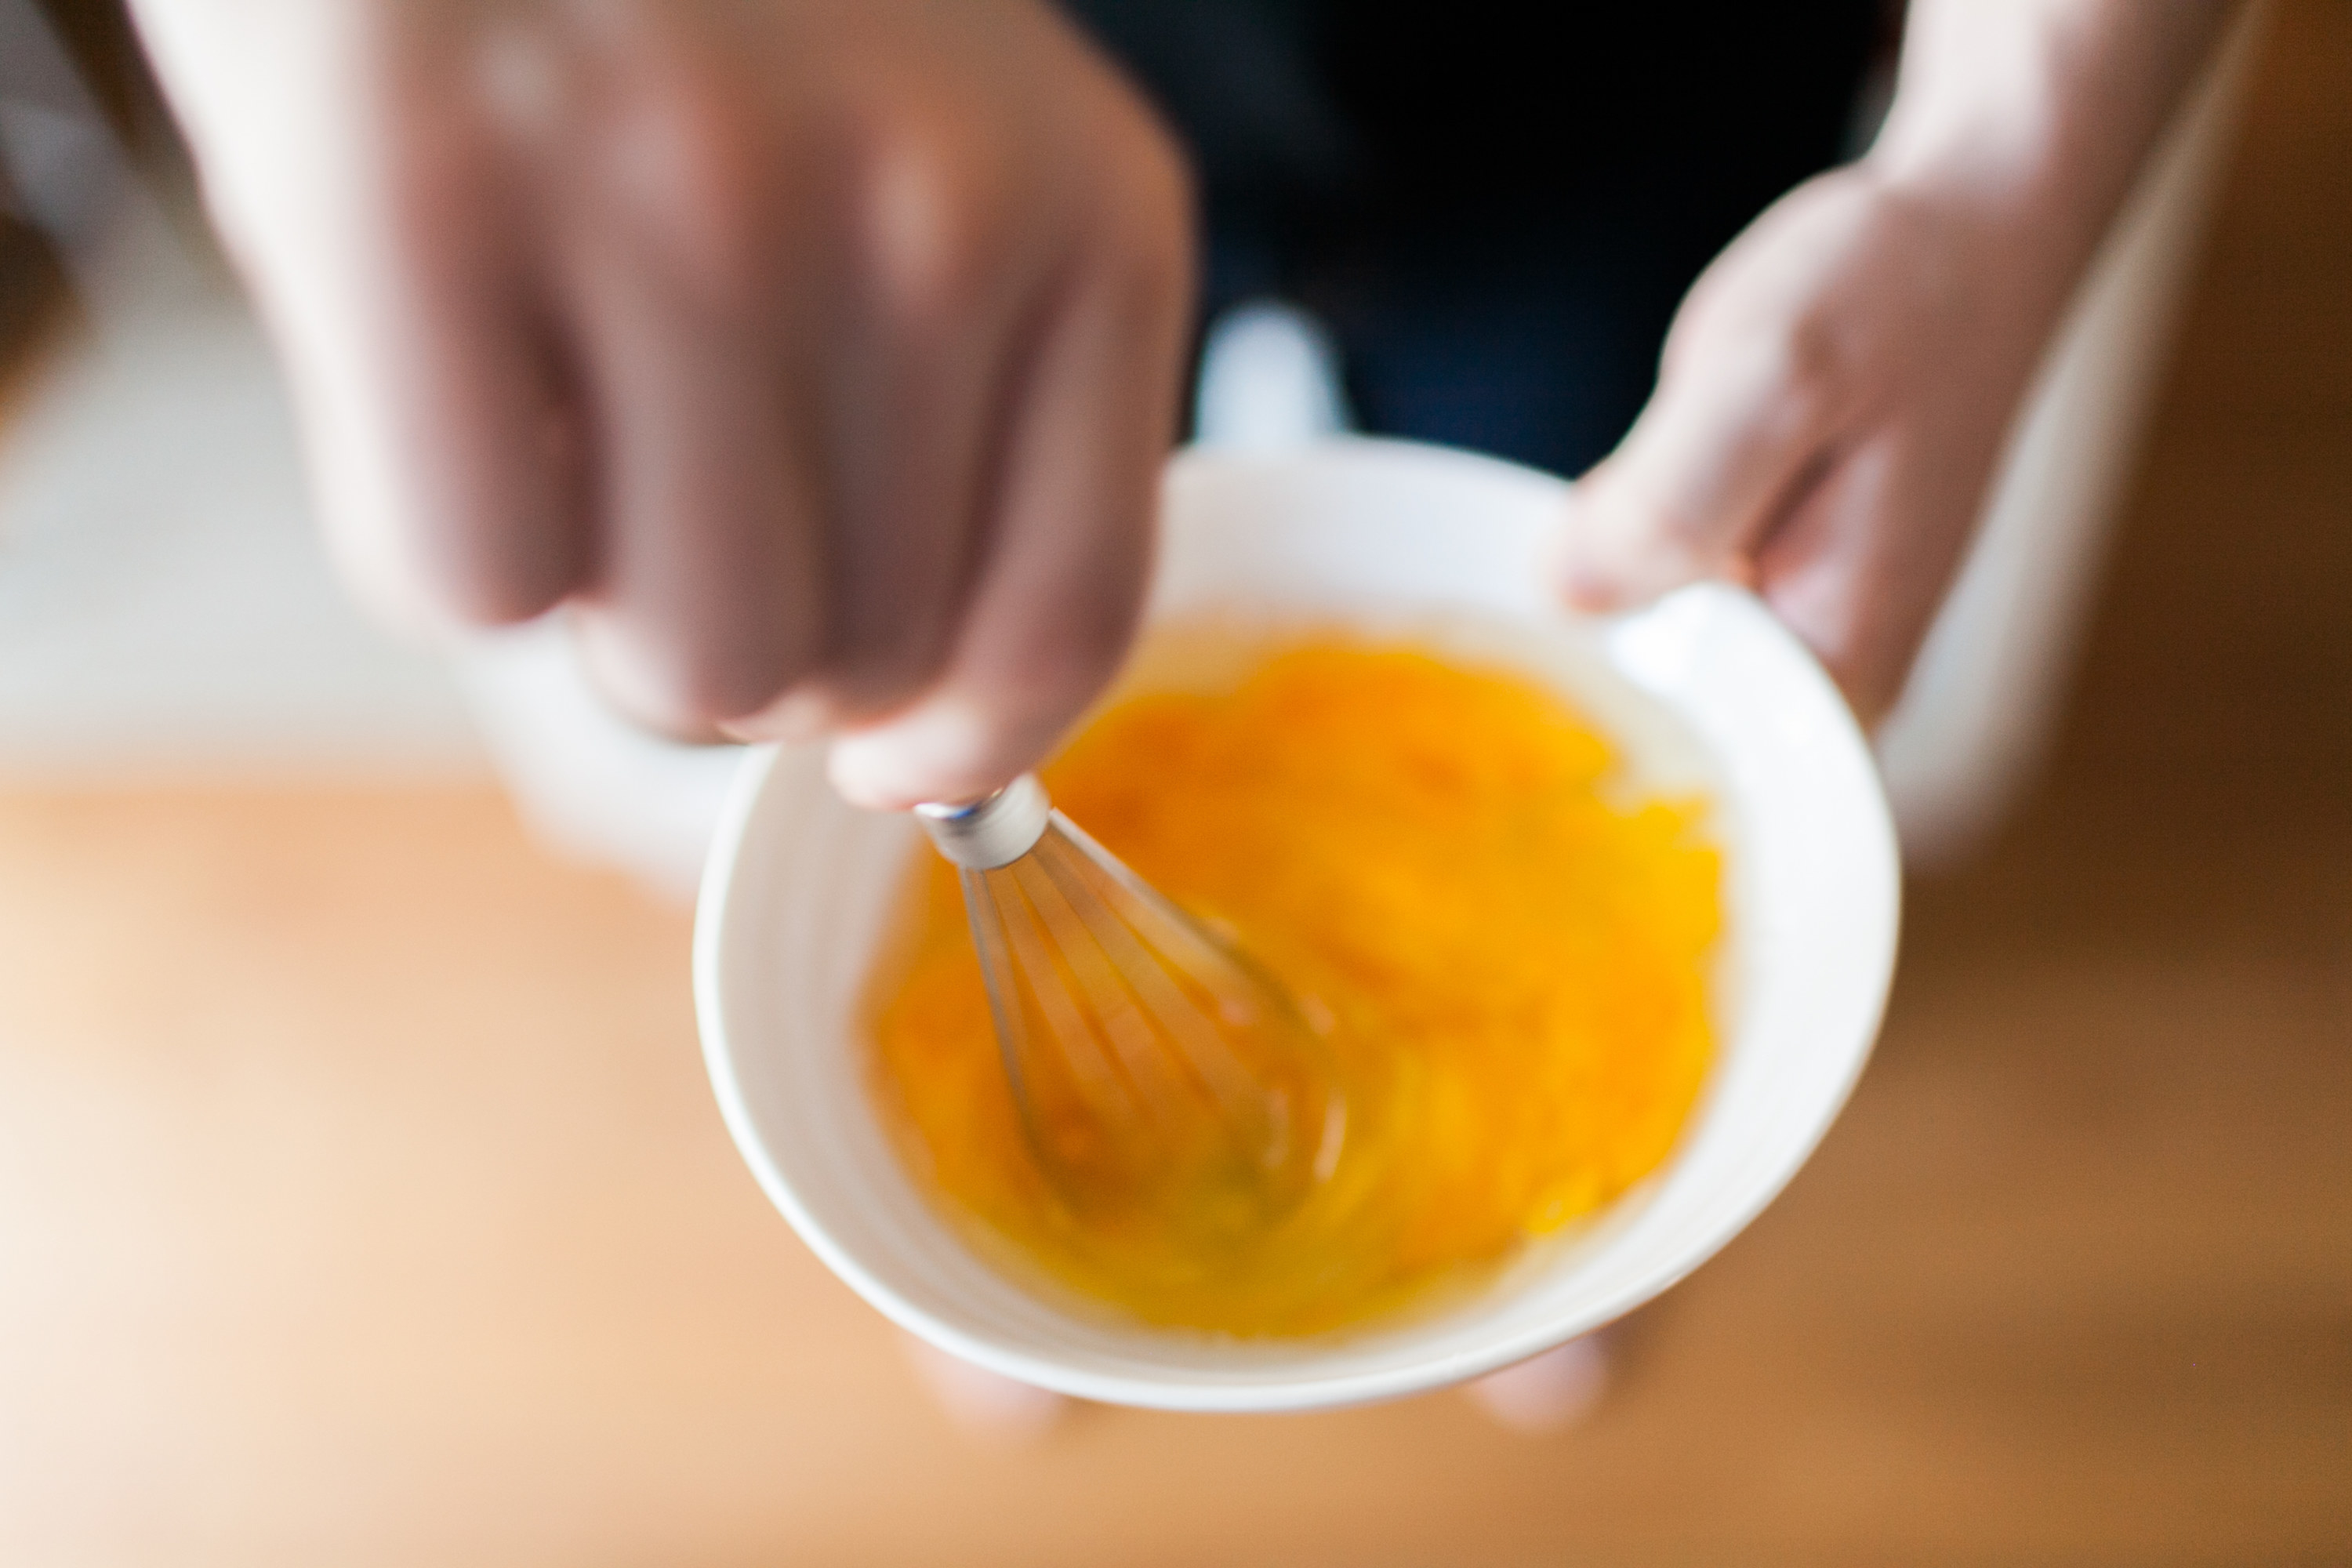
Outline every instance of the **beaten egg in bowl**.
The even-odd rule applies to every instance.
[[[866,984],[862,1019],[880,1117],[916,1184],[999,1270],[1152,1326],[1242,1338],[1303,1336],[1413,1311],[1475,1289],[1534,1247],[1594,1216],[1664,1163],[1694,1107],[1716,1051],[1712,991],[1724,919],[1723,865],[1702,797],[1641,793],[1612,741],[1559,691],[1519,671],[1412,642],[1327,630],[1252,635],[1199,627],[1161,636],[1157,666],[1178,674],[1136,683],[1102,710],[1042,773],[1055,804],[1139,876],[1265,968],[1318,1020],[1348,1113],[1329,1174],[1281,1225],[1207,1252],[1183,1223],[1106,1237],[1037,1167],[1005,1072],[954,868],[919,847]]]

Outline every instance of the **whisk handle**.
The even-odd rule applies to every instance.
[[[1044,834],[1052,810],[1046,792],[1034,775],[1024,773],[999,791],[977,801],[956,804],[934,803],[917,805],[915,814],[940,850],[952,863],[968,870],[985,870],[1006,865],[1027,854]]]

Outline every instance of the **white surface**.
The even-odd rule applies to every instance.
[[[1260,301],[1230,309],[1213,322],[1205,335],[1194,407],[1194,442],[1201,447],[1276,451],[1348,432],[1354,425],[1342,390],[1339,353],[1327,331],[1307,312],[1278,302]]]
[[[1313,1341],[1232,1343],[1118,1326],[1029,1293],[982,1265],[913,1188],[874,1116],[849,1020],[912,826],[843,806],[808,749],[753,752],[720,823],[697,923],[696,983],[707,1057],[726,1121],[763,1186],[816,1252],[878,1309],[934,1344],[999,1373],[1086,1398],[1204,1411],[1303,1408],[1393,1396],[1496,1370],[1611,1321],[1672,1285],[1734,1236],[1793,1175],[1844,1101],[1874,1036],[1894,961],[1899,882],[1891,826],[1864,740],[1819,668],[1751,597],[1704,585],[1616,624],[1573,623],[1547,603],[1528,562],[1560,503],[1560,481],[1483,458],[1399,443],[1345,440],[1284,456],[1185,455],[1170,472],[1166,553],[1152,613],[1241,604],[1286,619],[1340,617],[1375,626],[1458,626],[1466,615],[1498,631],[1483,645],[1622,713],[1654,704],[1672,715],[1626,736],[1641,763],[1666,775],[1700,766],[1720,779],[1737,973],[1723,989],[1722,1053],[1682,1143],[1663,1172],[1574,1241],[1546,1247],[1485,1297],[1424,1323]]]
[[[740,763],[742,747],[684,745],[664,740],[623,720],[593,691],[558,616],[522,628],[470,641],[454,665],[498,773],[533,834],[544,846],[574,860],[625,868],[654,889],[685,903],[692,899],[713,828]]]
[[[290,414],[273,362],[242,304],[181,254],[150,208],[132,206],[106,262],[93,326],[65,345],[5,422],[0,454],[0,776],[85,783],[207,775],[377,776],[479,771],[480,754],[455,686],[437,656],[396,642],[366,621],[332,578],[313,528]]]

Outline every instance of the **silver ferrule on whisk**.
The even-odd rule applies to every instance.
[[[940,850],[952,863],[966,869],[987,870],[1006,865],[1026,855],[1044,835],[1052,811],[1049,798],[1035,776],[1024,773],[999,791],[978,801],[957,804],[932,803],[917,805],[915,814]]]

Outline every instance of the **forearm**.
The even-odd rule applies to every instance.
[[[1565,592],[1592,609],[1636,602],[1697,576],[1723,572],[1748,580],[1818,654],[1866,719],[1891,705],[1968,541],[2019,398],[2090,256],[2232,9],[2230,0],[1914,0],[1895,100],[1879,142],[1862,162],[1811,180],[1770,208],[1707,269],[1675,319],[1657,393],[1620,448],[1583,479],[1561,554]]]
[[[1916,192],[2021,242],[2018,263],[2041,258],[2051,285],[2063,289],[2093,248],[2235,6],[2235,0],[1912,0],[1894,105],[1865,164],[1896,188]]]

